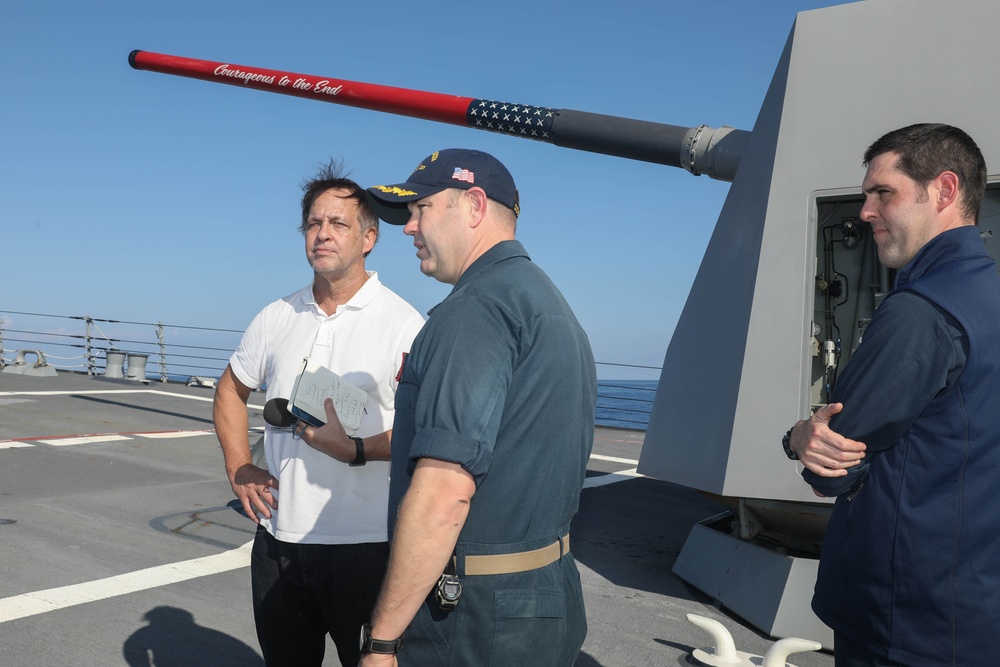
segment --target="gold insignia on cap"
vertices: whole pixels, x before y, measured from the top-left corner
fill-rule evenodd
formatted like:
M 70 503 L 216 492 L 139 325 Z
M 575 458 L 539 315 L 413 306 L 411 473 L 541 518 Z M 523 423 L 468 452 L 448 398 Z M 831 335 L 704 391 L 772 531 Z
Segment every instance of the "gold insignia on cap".
M 372 188 L 387 194 L 393 194 L 401 197 L 406 196 L 417 195 L 418 193 L 400 188 L 397 186 L 391 186 L 377 185 Z
M 440 152 L 436 151 L 431 155 L 431 160 L 429 161 L 433 162 L 437 160 Z

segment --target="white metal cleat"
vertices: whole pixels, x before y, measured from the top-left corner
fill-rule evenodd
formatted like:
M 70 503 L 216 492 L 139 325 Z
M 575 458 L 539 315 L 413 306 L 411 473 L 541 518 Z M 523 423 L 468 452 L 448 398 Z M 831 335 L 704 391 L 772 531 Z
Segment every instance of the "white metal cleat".
M 775 642 L 763 657 L 736 650 L 731 634 L 722 624 L 713 619 L 693 614 L 687 614 L 687 619 L 710 634 L 713 639 L 714 647 L 693 650 L 691 656 L 697 663 L 706 667 L 796 667 L 786 661 L 787 657 L 794 653 L 819 650 L 822 645 L 814 641 L 797 638 L 786 638 Z

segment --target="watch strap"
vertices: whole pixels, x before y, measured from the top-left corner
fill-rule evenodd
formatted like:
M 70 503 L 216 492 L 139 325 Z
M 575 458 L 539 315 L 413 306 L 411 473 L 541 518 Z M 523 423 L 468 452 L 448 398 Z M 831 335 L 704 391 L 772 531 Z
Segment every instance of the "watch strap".
M 354 460 L 349 463 L 349 466 L 354 467 L 364 466 L 366 463 L 365 453 L 363 440 L 359 437 L 351 437 L 356 446 L 356 456 Z
M 793 429 L 789 429 L 783 437 L 782 440 L 782 446 L 785 453 L 787 457 L 791 460 L 798 460 L 799 458 L 797 454 L 792 449 L 790 445 L 790 440 Z
M 370 624 L 363 624 L 361 634 L 361 643 L 360 650 L 362 654 L 369 653 L 373 653 L 387 655 L 397 654 L 402 647 L 403 643 L 403 635 L 393 640 L 384 640 L 372 638 Z

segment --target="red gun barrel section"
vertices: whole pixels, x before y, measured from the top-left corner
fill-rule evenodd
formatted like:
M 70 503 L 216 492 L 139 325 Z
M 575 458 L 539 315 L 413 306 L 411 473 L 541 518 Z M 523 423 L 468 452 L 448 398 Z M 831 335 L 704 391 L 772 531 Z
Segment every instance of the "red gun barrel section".
M 459 125 L 466 125 L 466 113 L 473 98 L 448 95 L 291 72 L 162 54 L 138 50 L 129 54 L 129 63 L 135 69 L 146 70 L 310 99 Z

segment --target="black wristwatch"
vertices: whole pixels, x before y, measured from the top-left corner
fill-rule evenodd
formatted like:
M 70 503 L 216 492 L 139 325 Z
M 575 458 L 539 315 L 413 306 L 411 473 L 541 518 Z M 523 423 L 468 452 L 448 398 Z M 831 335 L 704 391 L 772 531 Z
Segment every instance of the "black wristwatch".
M 356 446 L 356 458 L 348 464 L 352 467 L 364 466 L 366 462 L 363 440 L 358 437 L 351 437 Z
M 782 440 L 782 446 L 785 453 L 787 457 L 791 460 L 798 460 L 799 458 L 797 454 L 793 451 L 790 445 L 790 440 L 793 429 L 789 429 L 783 437 Z
M 384 640 L 372 638 L 370 624 L 363 624 L 361 632 L 361 639 L 360 650 L 362 654 L 371 653 L 390 655 L 397 654 L 402 647 L 403 643 L 403 635 L 393 640 Z

